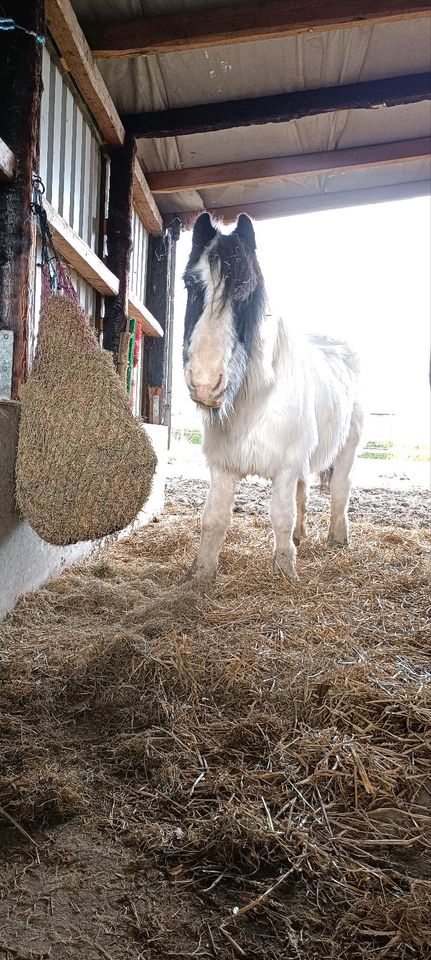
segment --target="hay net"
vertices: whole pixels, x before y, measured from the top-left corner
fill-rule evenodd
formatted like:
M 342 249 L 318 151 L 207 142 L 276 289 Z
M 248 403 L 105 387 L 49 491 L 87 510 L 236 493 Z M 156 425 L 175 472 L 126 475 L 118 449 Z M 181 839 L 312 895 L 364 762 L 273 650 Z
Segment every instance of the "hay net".
M 74 291 L 62 282 L 65 295 L 48 292 L 43 265 L 45 302 L 42 309 L 35 362 L 22 394 L 21 419 L 16 468 L 16 495 L 18 508 L 39 536 L 51 544 L 66 545 L 85 540 L 94 540 L 123 529 L 135 518 L 149 497 L 156 459 L 152 445 L 142 425 L 131 414 L 127 395 L 114 368 L 111 354 L 101 351 L 84 311 L 73 297 Z

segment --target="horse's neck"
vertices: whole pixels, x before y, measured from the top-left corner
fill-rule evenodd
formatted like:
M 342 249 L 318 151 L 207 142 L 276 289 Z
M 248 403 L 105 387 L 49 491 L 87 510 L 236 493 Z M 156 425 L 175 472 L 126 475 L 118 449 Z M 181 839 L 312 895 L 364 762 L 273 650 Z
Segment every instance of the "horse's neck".
M 262 318 L 256 330 L 253 346 L 249 360 L 246 378 L 246 385 L 247 393 L 253 392 L 253 394 L 265 391 L 273 385 L 275 381 L 283 333 L 280 319 L 270 314 L 266 313 Z

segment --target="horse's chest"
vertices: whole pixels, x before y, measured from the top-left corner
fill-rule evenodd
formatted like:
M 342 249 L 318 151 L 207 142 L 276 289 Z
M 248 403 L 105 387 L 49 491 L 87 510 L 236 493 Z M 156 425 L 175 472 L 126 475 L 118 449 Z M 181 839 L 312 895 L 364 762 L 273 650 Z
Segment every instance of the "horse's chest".
M 206 430 L 205 437 L 204 451 L 209 464 L 242 476 L 255 475 L 271 478 L 278 472 L 286 445 L 286 420 L 282 413 L 277 413 L 270 407 L 259 410 L 258 415 L 252 410 L 244 410 L 241 415 L 237 416 L 228 430 L 210 428 Z

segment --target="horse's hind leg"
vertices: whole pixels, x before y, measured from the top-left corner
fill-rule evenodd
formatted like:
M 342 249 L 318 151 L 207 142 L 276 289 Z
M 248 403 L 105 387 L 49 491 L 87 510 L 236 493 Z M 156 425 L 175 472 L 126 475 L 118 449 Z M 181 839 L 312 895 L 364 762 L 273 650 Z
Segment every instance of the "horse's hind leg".
M 308 484 L 302 479 L 298 479 L 296 491 L 296 522 L 293 537 L 293 541 L 296 546 L 298 546 L 301 540 L 306 534 L 306 514 L 308 498 Z
M 349 537 L 349 532 L 347 511 L 349 503 L 351 486 L 351 475 L 357 449 L 362 431 L 363 417 L 361 409 L 356 404 L 353 409 L 350 429 L 345 446 L 340 452 L 334 463 L 330 482 L 331 512 L 328 540 L 328 544 L 347 545 Z

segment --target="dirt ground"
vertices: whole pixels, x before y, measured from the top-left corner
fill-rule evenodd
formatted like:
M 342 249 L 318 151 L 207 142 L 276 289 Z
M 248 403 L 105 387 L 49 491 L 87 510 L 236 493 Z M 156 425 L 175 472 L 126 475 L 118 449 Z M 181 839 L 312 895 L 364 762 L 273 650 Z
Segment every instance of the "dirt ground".
M 399 491 L 382 488 L 369 489 L 356 487 L 352 491 L 349 509 L 349 515 L 352 520 L 362 518 L 385 525 L 394 524 L 403 528 L 431 527 L 431 498 L 429 492 L 417 487 Z M 166 506 L 169 512 L 182 514 L 202 509 L 209 485 L 207 481 L 198 479 L 193 480 L 174 478 L 168 480 L 166 490 Z M 234 512 L 249 515 L 268 516 L 271 487 L 269 482 L 257 479 L 240 482 L 236 493 Z M 316 481 L 311 487 L 308 512 L 312 514 L 328 512 L 329 507 L 329 497 L 327 489 L 323 493 Z
M 166 514 L 157 522 L 21 600 L 0 631 L 0 960 L 185 960 L 192 957 L 220 960 L 424 960 L 431 955 L 431 732 L 429 591 L 430 499 L 423 491 L 356 490 L 351 501 L 352 543 L 349 550 L 326 549 L 327 496 L 312 490 L 309 537 L 298 550 L 299 583 L 292 585 L 272 573 L 267 484 L 241 484 L 217 582 L 201 592 L 178 581 L 192 560 L 199 536 L 199 515 L 207 487 L 203 481 L 169 480 Z

